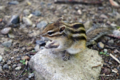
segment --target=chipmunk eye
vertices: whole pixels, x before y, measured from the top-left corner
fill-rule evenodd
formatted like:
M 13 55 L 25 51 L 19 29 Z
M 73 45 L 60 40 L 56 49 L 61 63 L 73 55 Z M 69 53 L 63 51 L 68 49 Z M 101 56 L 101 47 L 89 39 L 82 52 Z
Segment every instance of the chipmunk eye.
M 61 27 L 60 30 L 61 33 L 65 28 L 66 27 Z
M 51 35 L 52 34 L 55 32 L 48 32 L 47 34 Z

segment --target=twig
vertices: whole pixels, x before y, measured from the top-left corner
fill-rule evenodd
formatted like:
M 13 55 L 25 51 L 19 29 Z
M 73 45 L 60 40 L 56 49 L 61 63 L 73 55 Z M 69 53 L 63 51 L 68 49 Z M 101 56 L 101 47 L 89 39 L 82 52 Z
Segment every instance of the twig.
M 70 0 L 72 1 L 68 0 L 55 0 L 54 3 L 59 4 L 67 4 L 65 3 L 74 4 L 82 4 L 89 5 L 87 4 L 96 5 L 102 5 L 102 1 L 101 0 L 97 1 L 88 1 L 90 0 L 86 1 L 80 1 Z
M 111 57 L 120 64 L 120 62 L 114 55 L 110 54 Z

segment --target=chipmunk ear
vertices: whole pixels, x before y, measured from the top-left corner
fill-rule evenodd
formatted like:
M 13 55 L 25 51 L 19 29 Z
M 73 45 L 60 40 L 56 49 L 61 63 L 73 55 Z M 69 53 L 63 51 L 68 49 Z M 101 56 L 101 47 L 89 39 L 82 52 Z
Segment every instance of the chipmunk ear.
M 65 30 L 65 26 L 61 26 L 63 27 L 60 27 L 59 31 L 61 32 Z

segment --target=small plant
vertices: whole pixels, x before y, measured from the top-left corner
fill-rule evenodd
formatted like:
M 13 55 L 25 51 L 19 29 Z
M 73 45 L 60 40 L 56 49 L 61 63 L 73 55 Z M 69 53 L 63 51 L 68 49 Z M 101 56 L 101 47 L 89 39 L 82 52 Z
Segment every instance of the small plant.
M 21 60 L 19 61 L 23 64 L 25 64 L 25 60 Z
M 109 56 L 109 53 L 105 52 L 101 52 L 98 54 L 102 55 Z

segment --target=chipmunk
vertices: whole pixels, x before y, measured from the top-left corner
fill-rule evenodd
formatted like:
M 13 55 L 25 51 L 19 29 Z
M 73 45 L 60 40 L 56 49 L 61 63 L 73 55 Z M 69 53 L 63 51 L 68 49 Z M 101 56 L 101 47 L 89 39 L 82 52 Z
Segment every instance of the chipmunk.
M 51 40 L 53 41 L 47 46 L 48 48 L 53 44 L 57 42 L 58 44 L 59 42 L 59 46 L 56 48 L 51 48 L 51 49 L 54 53 L 58 53 L 60 51 L 64 51 L 63 60 L 67 60 L 70 59 L 70 54 L 77 54 L 85 50 L 86 48 L 86 39 L 87 41 L 86 32 L 83 24 L 79 23 L 68 24 L 62 21 L 57 21 L 54 23 L 52 23 L 45 27 L 46 28 L 42 31 L 41 35 L 44 37 L 46 37 L 50 39 Z

